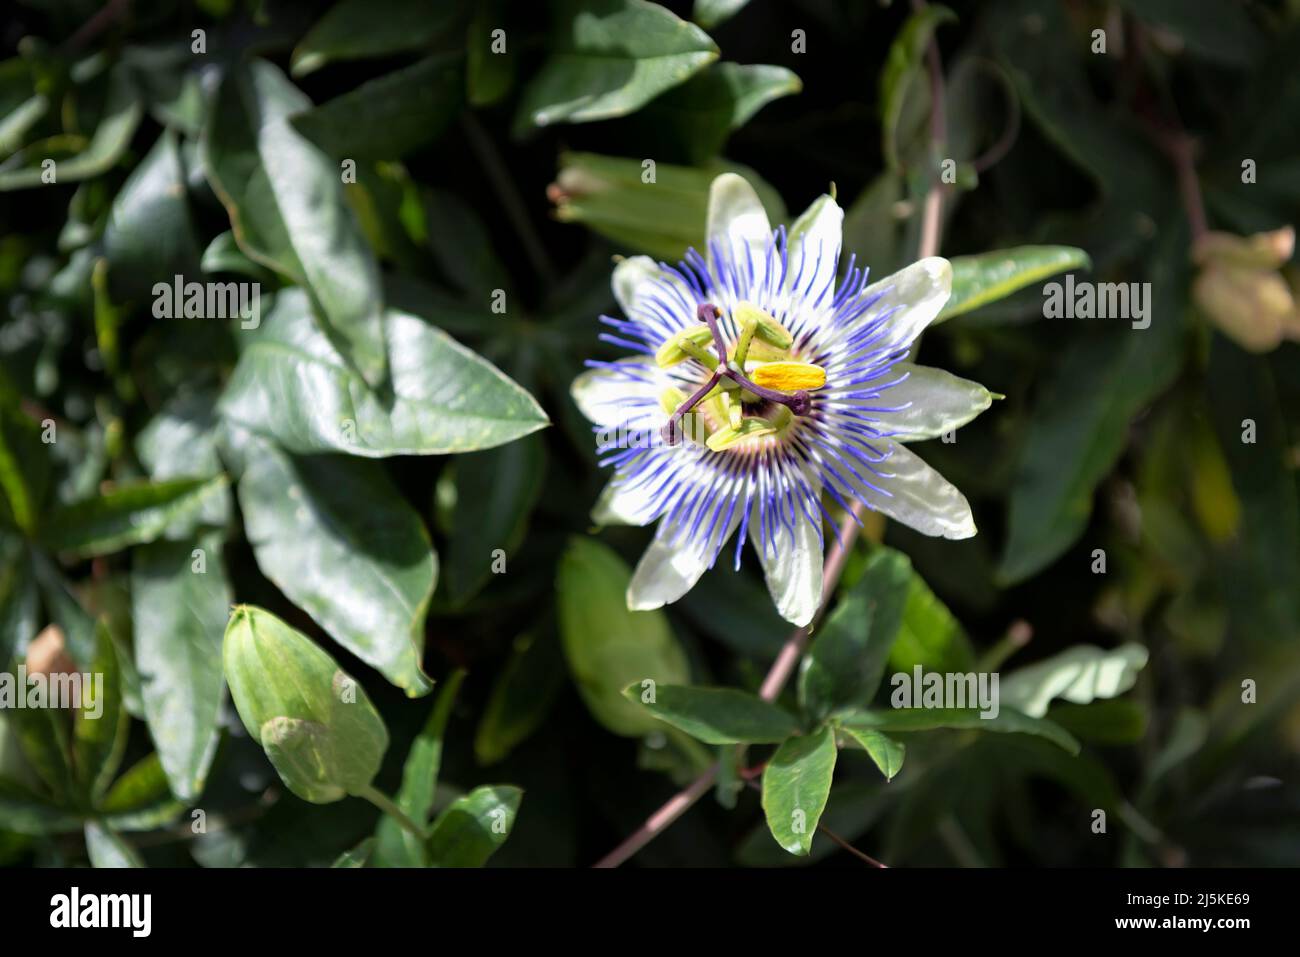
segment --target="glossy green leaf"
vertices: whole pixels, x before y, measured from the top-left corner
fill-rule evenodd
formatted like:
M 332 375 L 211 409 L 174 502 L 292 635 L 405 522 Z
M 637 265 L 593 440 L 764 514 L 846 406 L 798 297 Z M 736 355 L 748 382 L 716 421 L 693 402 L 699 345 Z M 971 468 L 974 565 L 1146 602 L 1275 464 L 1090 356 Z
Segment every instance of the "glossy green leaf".
M 292 127 L 291 117 L 311 107 L 310 101 L 272 64 L 257 59 L 244 68 L 228 71 L 216 93 L 202 140 L 203 161 L 211 185 L 227 209 L 236 239 L 248 257 L 282 274 L 309 291 L 331 340 L 370 384 L 383 379 L 386 358 L 380 276 L 377 263 L 343 197 L 340 167 Z
M 508 568 L 508 564 L 497 567 L 500 561 L 508 563 L 523 540 L 530 514 L 541 492 L 546 470 L 546 446 L 538 436 L 528 436 L 496 449 L 459 456 L 454 463 L 455 504 L 449 507 L 448 543 L 443 568 L 449 601 L 459 605 L 473 596 L 494 573 Z
M 597 721 L 618 735 L 641 736 L 663 728 L 659 721 L 638 704 L 625 700 L 622 693 L 629 683 L 650 679 L 662 685 L 689 682 L 690 673 L 685 653 L 670 629 L 663 611 L 629 612 L 625 595 L 631 576 L 627 566 L 609 547 L 587 538 L 573 538 L 561 559 L 556 580 L 558 622 L 565 655 L 579 693 Z
M 799 702 L 812 718 L 823 718 L 836 709 L 867 704 L 878 687 L 901 624 L 913 576 L 909 560 L 899 552 L 883 549 L 873 554 L 861 579 L 842 599 L 816 635 L 802 663 L 798 683 Z
M 240 249 L 233 230 L 227 230 L 214 237 L 201 255 L 200 266 L 203 272 L 211 274 L 230 273 L 247 276 L 253 279 L 270 285 L 274 275 L 264 266 L 254 261 Z
M 799 730 L 799 722 L 789 712 L 752 694 L 735 689 L 686 686 L 681 685 L 636 683 L 627 687 L 623 695 L 630 701 L 638 703 L 657 718 L 707 744 L 774 743 L 782 741 Z
M 1091 260 L 1083 250 L 1066 246 L 1024 246 L 971 256 L 959 256 L 951 259 L 953 274 L 952 295 L 935 321 L 937 323 L 1007 297 L 1017 291 L 1058 273 L 1079 269 L 1091 269 Z
M 250 736 L 261 745 L 286 786 L 301 799 L 321 805 L 366 792 L 377 773 L 389 742 L 384 722 L 359 684 L 341 670 L 332 658 L 307 637 L 263 609 L 240 604 L 233 610 L 224 640 L 223 665 L 236 709 Z
M 410 747 L 403 766 L 402 782 L 395 802 L 411 820 L 422 826 L 428 822 L 433 807 L 444 747 L 445 730 L 465 672 L 459 669 L 450 675 L 440 689 L 425 725 Z M 422 867 L 426 865 L 425 849 L 420 841 L 388 815 L 381 815 L 375 837 L 374 859 L 377 867 Z
M 746 6 L 749 0 L 694 0 L 692 19 L 706 29 L 711 29 L 733 16 Z
M 679 19 L 664 7 L 641 0 L 564 0 L 555 9 L 555 29 L 548 47 L 549 58 L 525 88 L 519 110 L 518 126 L 543 126 L 559 122 L 587 122 L 620 116 L 635 111 L 657 95 L 682 82 L 717 58 L 717 47 L 704 31 Z
M 862 728 L 843 728 L 844 734 L 859 746 L 865 750 L 887 780 L 892 780 L 900 770 L 904 760 L 906 748 L 904 744 L 881 732 Z
M 891 45 L 880 78 L 880 116 L 882 128 L 884 157 L 891 168 L 897 168 L 900 162 L 898 140 L 899 126 L 910 87 L 921 74 L 925 51 L 935 30 L 939 25 L 957 20 L 955 14 L 949 8 L 939 5 L 926 5 L 911 14 Z
M 1006 733 L 1025 733 L 1045 738 L 1070 753 L 1077 753 L 1080 747 L 1078 742 L 1060 727 L 1045 719 L 1031 717 L 1009 708 L 1001 708 L 994 717 L 983 717 L 980 710 L 972 708 L 906 709 L 892 709 L 862 710 L 850 713 L 837 721 L 846 731 L 877 730 L 891 734 L 942 729 L 962 729 Z
M 413 697 L 426 693 L 432 686 L 421 670 L 425 616 L 437 573 L 437 562 L 427 533 L 417 513 L 406 503 L 379 463 L 338 455 L 297 458 L 250 434 L 231 439 L 241 464 L 237 489 L 247 537 L 261 570 L 292 601 L 310 614 L 332 637 Z
M 414 4 L 397 0 L 341 0 L 316 22 L 295 48 L 291 60 L 292 72 L 295 77 L 305 76 L 332 62 L 383 57 L 424 48 L 450 33 L 461 18 L 460 4 L 448 2 L 430 5 Z
M 437 54 L 367 82 L 333 99 L 293 117 L 294 127 L 335 159 L 397 159 L 417 150 L 438 138 L 455 118 L 464 100 L 464 58 L 458 54 Z
M 392 310 L 386 316 L 393 398 L 387 399 L 374 392 L 344 362 L 313 323 L 305 296 L 298 290 L 284 290 L 243 353 L 218 407 L 223 416 L 253 431 L 272 437 L 286 450 L 299 453 L 338 451 L 358 456 L 379 457 L 403 454 L 446 454 L 495 447 L 544 427 L 549 421 L 536 401 L 499 370 L 422 319 Z
M 13 655 L 25 652 L 26 645 L 35 637 L 38 629 L 38 605 L 39 597 L 27 545 L 18 538 L 0 534 L 0 668 L 7 667 Z
M 222 640 L 232 596 L 225 574 L 220 537 L 210 533 L 192 541 L 156 542 L 133 551 L 131 582 L 135 658 L 146 720 L 173 793 L 192 802 L 202 793 L 217 744 L 221 704 L 225 686 L 221 666 Z
M 1045 660 L 1013 671 L 1000 678 L 999 702 L 1033 717 L 1044 717 L 1053 698 L 1059 698 L 1078 704 L 1085 704 L 1094 700 L 1113 698 L 1129 690 L 1136 681 L 1138 674 L 1147 663 L 1148 653 L 1144 646 L 1130 643 L 1108 650 L 1089 645 L 1075 646 Z
M 510 656 L 494 684 L 478 725 L 474 741 L 475 759 L 482 765 L 492 764 L 503 759 L 543 723 L 564 680 L 564 665 L 558 641 L 553 633 L 539 635 L 525 634 L 517 640 Z
M 214 410 L 216 396 L 211 390 L 194 390 L 176 394 L 167 401 L 137 435 L 135 445 L 136 453 L 152 479 L 157 481 L 193 477 L 213 477 L 222 473 L 222 465 L 218 453 L 218 420 Z M 200 522 L 215 529 L 225 529 L 231 513 L 231 494 L 228 488 L 207 500 L 200 514 Z
M 969 639 L 960 623 L 943 602 L 939 600 L 919 574 L 913 573 L 904 607 L 903 618 L 894 643 L 889 653 L 889 667 L 896 672 L 910 672 L 917 664 L 930 671 L 963 672 L 973 670 L 974 652 Z
M 134 831 L 155 829 L 175 819 L 185 807 L 169 793 L 167 778 L 158 755 L 151 753 L 131 767 L 120 776 L 97 806 L 97 810 L 104 816 L 106 823 L 117 830 Z
M 36 527 L 50 484 L 51 462 L 47 449 L 41 440 L 42 427 L 25 414 L 16 403 L 0 399 L 0 524 L 10 525 L 28 534 Z
M 752 171 L 740 165 L 715 161 L 701 168 L 656 164 L 653 183 L 642 179 L 648 172 L 640 160 L 585 153 L 564 153 L 551 195 L 557 205 L 554 215 L 563 222 L 579 222 L 626 248 L 672 262 L 680 259 L 688 247 L 704 247 L 709 189 L 714 178 L 724 172 L 735 172 L 745 177 L 755 188 L 773 224 L 786 220 L 786 213 L 779 195 Z
M 182 478 L 153 483 L 141 482 L 120 485 L 99 496 L 55 509 L 40 532 L 39 542 L 53 551 L 67 552 L 84 557 L 104 555 L 163 537 L 188 536 L 212 498 L 224 496 L 228 481 L 223 475 L 213 478 Z
M 793 855 L 809 855 L 814 834 L 828 800 L 837 756 L 837 750 L 832 729 L 823 727 L 807 735 L 791 738 L 781 745 L 764 767 L 762 785 L 762 804 L 768 826 L 777 844 Z
M 80 707 L 75 709 L 72 740 L 73 766 L 82 793 L 89 795 L 92 803 L 105 793 L 121 762 L 127 742 L 127 728 L 129 717 L 124 706 L 121 688 L 121 672 L 115 647 L 105 621 L 101 619 L 97 626 L 95 654 L 87 671 L 93 676 L 89 687 L 82 683 Z
M 371 837 L 363 840 L 354 847 L 340 854 L 331 865 L 334 868 L 350 869 L 363 868 L 369 865 L 375 848 L 375 838 Z
M 185 175 L 176 138 L 171 131 L 164 131 L 147 154 L 133 170 L 113 201 L 104 233 L 104 253 L 109 262 L 111 285 L 114 291 L 126 297 L 144 297 L 150 295 L 155 283 L 161 281 L 171 286 L 174 275 L 193 275 L 200 259 L 185 187 Z
M 92 867 L 99 869 L 110 868 L 139 868 L 145 866 L 137 852 L 115 831 L 97 821 L 87 821 L 84 830 L 87 850 Z
M 482 867 L 496 850 L 507 840 L 514 825 L 523 793 L 519 788 L 510 786 L 482 786 L 459 798 L 446 808 L 432 824 L 426 846 L 431 867 L 472 868 Z

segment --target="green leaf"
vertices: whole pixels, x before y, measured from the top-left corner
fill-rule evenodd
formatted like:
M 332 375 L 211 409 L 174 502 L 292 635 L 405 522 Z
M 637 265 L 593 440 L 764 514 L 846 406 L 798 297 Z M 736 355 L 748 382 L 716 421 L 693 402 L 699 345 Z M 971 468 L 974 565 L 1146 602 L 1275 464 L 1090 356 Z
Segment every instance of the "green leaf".
M 56 508 L 39 534 L 40 543 L 53 551 L 68 552 L 83 558 L 104 555 L 166 536 L 188 535 L 213 497 L 224 495 L 228 481 L 224 475 L 213 478 L 173 479 L 157 483 L 137 482 L 119 485 L 108 492 L 87 500 Z
M 261 570 L 294 603 L 309 613 L 332 637 L 413 697 L 427 693 L 432 686 L 421 670 L 425 617 L 437 573 L 436 557 L 419 515 L 406 503 L 379 463 L 338 455 L 295 458 L 266 441 L 245 433 L 232 436 L 232 458 L 241 459 L 237 489 L 248 539 Z
M 839 708 L 866 705 L 880 684 L 892 646 L 901 626 L 913 576 L 909 560 L 899 552 L 883 549 L 872 554 L 862 578 L 842 600 L 819 630 L 802 663 L 798 684 L 799 702 L 811 717 L 821 719 Z
M 730 133 L 744 125 L 764 106 L 772 101 L 802 91 L 802 82 L 794 72 L 784 67 L 772 65 L 743 65 L 731 62 L 714 63 L 683 84 L 657 98 L 643 109 L 642 119 L 653 124 L 659 139 L 671 139 L 692 163 L 703 163 L 717 155 Z
M 271 285 L 273 281 L 273 274 L 263 266 L 249 258 L 240 248 L 232 230 L 227 230 L 214 237 L 202 254 L 200 264 L 202 271 L 209 274 L 232 273 L 247 276 L 257 281 Z
M 662 685 L 689 682 L 690 672 L 686 655 L 670 629 L 666 615 L 660 610 L 636 613 L 627 609 L 626 592 L 631 576 L 626 564 L 608 547 L 590 539 L 574 537 L 560 560 L 556 582 L 558 619 L 562 643 L 571 674 L 586 705 L 598 722 L 618 735 L 637 737 L 662 729 L 662 725 L 643 708 L 624 699 L 622 692 L 629 683 L 650 679 Z
M 692 19 L 701 26 L 707 29 L 711 29 L 733 16 L 746 6 L 749 0 L 695 0 Z
M 1057 703 L 1048 712 L 1049 719 L 1080 740 L 1110 745 L 1131 745 L 1141 740 L 1146 732 L 1149 721 L 1148 711 L 1142 704 L 1128 699 L 1112 699 L 1084 705 L 1065 704 Z
M 1083 250 L 1066 246 L 1022 246 L 978 255 L 953 257 L 951 261 L 953 272 L 952 295 L 935 321 L 937 323 L 1004 298 L 1019 290 L 1057 273 L 1078 269 L 1091 269 L 1091 260 Z
M 1011 707 L 1032 717 L 1044 717 L 1053 698 L 1061 698 L 1081 705 L 1099 699 L 1113 698 L 1129 690 L 1135 682 L 1138 672 L 1147 664 L 1148 654 L 1145 646 L 1129 643 L 1111 650 L 1106 650 L 1090 645 L 1075 646 L 1045 660 L 1013 671 L 1000 679 L 999 700 L 1002 705 Z
M 38 593 L 33 572 L 32 561 L 25 543 L 17 538 L 0 534 L 0 668 L 6 667 L 14 655 L 24 653 L 27 645 L 36 635 L 38 628 Z
M 505 28 L 508 0 L 479 0 L 468 28 L 466 44 L 467 52 L 467 76 L 466 81 L 468 102 L 476 108 L 493 105 L 506 95 L 514 83 L 516 71 L 516 59 L 512 56 L 508 44 L 504 51 L 496 52 L 492 48 L 494 42 L 493 31 Z
M 774 743 L 782 741 L 799 730 L 799 722 L 785 710 L 754 695 L 732 688 L 712 688 L 665 684 L 648 685 L 636 682 L 625 689 L 624 695 L 630 702 L 638 702 L 656 717 L 707 744 Z
M 474 741 L 475 759 L 482 765 L 492 764 L 503 759 L 541 725 L 563 683 L 564 669 L 558 641 L 553 633 L 539 635 L 525 634 L 516 641 L 510 657 L 496 679 L 478 725 Z
M 974 651 L 961 625 L 944 603 L 938 599 L 919 574 L 913 573 L 904 608 L 902 622 L 889 655 L 889 667 L 894 671 L 911 672 L 917 664 L 927 671 L 964 672 L 972 669 L 974 662 Z
M 185 807 L 169 793 L 167 778 L 158 755 L 151 753 L 124 772 L 112 786 L 97 807 L 107 824 L 117 830 L 153 830 L 175 819 Z
M 314 325 L 305 296 L 299 290 L 285 290 L 278 295 L 275 307 L 245 349 L 220 401 L 219 410 L 225 418 L 276 440 L 287 451 L 301 453 L 340 451 L 356 456 L 377 457 L 405 454 L 447 454 L 494 447 L 535 431 L 549 424 L 544 411 L 531 396 L 488 362 L 420 318 L 392 310 L 386 314 L 393 396 L 388 400 L 373 392 L 346 364 Z
M 47 447 L 41 442 L 41 427 L 21 410 L 17 404 L 6 399 L 0 400 L 0 524 L 10 524 L 29 535 L 38 523 L 49 487 L 51 463 Z
M 74 713 L 73 740 L 73 765 L 82 792 L 88 795 L 92 804 L 106 791 L 120 764 L 126 747 L 129 716 L 124 707 L 121 689 L 121 675 L 115 647 L 105 622 L 102 618 L 97 626 L 95 655 L 87 670 L 94 677 L 88 689 L 83 683 L 80 707 Z
M 556 203 L 555 217 L 564 222 L 582 222 L 594 231 L 631 250 L 669 261 L 679 260 L 688 247 L 704 248 L 709 189 L 714 178 L 725 172 L 737 172 L 754 186 L 773 224 L 786 219 L 785 209 L 779 195 L 751 170 L 738 164 L 715 161 L 701 168 L 656 164 L 654 182 L 643 182 L 644 168 L 640 160 L 573 152 L 561 154 L 559 173 L 551 193 Z
M 375 838 L 370 837 L 359 842 L 356 846 L 340 854 L 330 867 L 348 869 L 363 868 L 369 865 L 375 846 Z
M 892 780 L 902 767 L 906 749 L 904 744 L 878 731 L 863 729 L 843 728 L 845 735 L 865 750 L 887 780 Z
M 717 58 L 718 48 L 703 30 L 683 21 L 663 7 L 641 0 L 564 0 L 555 8 L 555 28 L 548 47 L 549 57 L 524 90 L 516 124 L 518 129 L 562 122 L 580 123 L 623 116 L 636 110 L 662 92 L 682 82 Z
M 248 733 L 263 749 L 285 785 L 301 799 L 318 804 L 332 803 L 348 795 L 364 795 L 371 787 L 388 745 L 387 727 L 360 685 L 338 667 L 336 661 L 311 640 L 264 609 L 241 604 L 233 610 L 224 640 L 223 663 L 233 702 Z
M 0 818 L 4 823 L 4 830 L 27 835 L 39 835 L 62 833 L 77 830 L 82 827 L 82 819 L 80 815 L 60 807 L 20 782 L 0 775 Z
M 221 668 L 222 639 L 232 595 L 225 575 L 220 537 L 210 533 L 191 541 L 156 542 L 133 551 L 131 581 L 135 657 L 145 717 L 173 794 L 192 802 L 202 793 L 218 741 L 220 709 L 225 686 Z
M 466 673 L 458 669 L 450 675 L 441 688 L 424 727 L 411 745 L 403 767 L 402 782 L 395 802 L 411 820 L 422 826 L 428 822 L 433 806 L 444 746 L 445 731 L 458 691 Z M 376 831 L 375 866 L 390 867 L 426 867 L 425 849 L 417 839 L 389 815 L 381 815 Z
M 523 540 L 530 514 L 541 492 L 546 470 L 546 447 L 538 436 L 528 436 L 497 449 L 460 456 L 455 460 L 453 483 L 455 502 L 450 508 L 450 524 L 444 569 L 448 598 L 453 605 L 461 605 L 474 595 L 491 576 L 498 550 L 510 558 Z
M 67 157 L 51 156 L 60 149 L 48 140 L 30 144 L 0 163 L 0 192 L 46 185 L 46 168 L 41 165 L 45 159 L 54 159 L 53 170 L 57 183 L 70 183 L 99 175 L 114 165 L 126 150 L 143 114 L 143 104 L 126 65 L 120 62 L 109 72 L 107 97 L 102 116 L 97 127 L 83 149 Z
M 1162 35 L 1185 45 L 1190 54 L 1233 67 L 1243 68 L 1255 64 L 1261 54 L 1262 36 L 1246 9 L 1234 4 L 1210 4 L 1203 7 L 1195 7 L 1173 0 L 1120 0 L 1120 5 L 1128 10 L 1136 19 L 1156 27 Z
M 386 359 L 382 313 L 382 291 L 378 265 L 343 197 L 340 169 L 318 148 L 294 129 L 289 118 L 310 108 L 311 102 L 272 64 L 259 60 L 227 73 L 215 95 L 202 140 L 203 163 L 212 186 L 226 208 L 239 246 L 250 258 L 282 274 L 309 291 L 330 338 L 369 384 L 382 381 Z
M 884 158 L 891 169 L 899 168 L 898 141 L 899 126 L 909 89 L 920 74 L 925 51 L 936 28 L 943 23 L 956 22 L 956 16 L 949 8 L 939 5 L 926 5 L 910 15 L 891 45 L 880 78 L 880 116 L 882 127 Z
M 138 854 L 118 833 L 97 821 L 87 821 L 84 829 L 87 851 L 93 868 L 140 868 L 145 866 Z
M 513 827 L 523 793 L 519 788 L 511 786 L 481 786 L 453 802 L 434 820 L 426 845 L 431 867 L 472 868 L 482 867 L 490 857 L 507 839 Z
M 216 395 L 207 389 L 179 393 L 168 399 L 157 413 L 137 435 L 135 445 L 137 455 L 154 481 L 194 477 L 213 477 L 223 473 L 217 446 L 218 421 L 214 409 Z M 222 529 L 227 525 L 231 511 L 231 495 L 227 489 L 206 502 L 199 519 L 202 525 Z
M 791 738 L 783 743 L 764 767 L 762 786 L 762 804 L 769 829 L 777 843 L 790 854 L 804 856 L 809 854 L 814 834 L 829 797 L 837 755 L 833 731 L 823 726 L 809 735 Z
M 446 3 L 431 5 L 412 4 L 403 0 L 341 0 L 317 21 L 294 49 L 291 60 L 291 72 L 296 77 L 306 76 L 331 62 L 384 57 L 427 47 L 450 33 L 460 19 L 460 3 Z
M 104 253 L 110 265 L 111 285 L 115 293 L 125 297 L 144 297 L 150 294 L 155 282 L 160 280 L 170 286 L 174 275 L 193 274 L 200 260 L 185 187 L 186 179 L 176 138 L 171 131 L 165 130 L 151 149 L 133 170 L 113 201 L 104 233 Z
M 335 159 L 397 159 L 417 150 L 438 138 L 458 114 L 464 99 L 464 57 L 459 54 L 438 54 L 369 81 L 321 105 L 294 116 L 291 121 L 296 129 Z
M 1029 716 L 1009 708 L 1001 708 L 994 717 L 983 717 L 980 710 L 972 708 L 910 708 L 887 710 L 860 710 L 840 718 L 837 723 L 847 731 L 876 730 L 891 733 L 902 733 L 943 729 L 965 729 L 1007 733 L 1025 733 L 1045 738 L 1072 754 L 1078 753 L 1080 746 L 1074 738 L 1053 722 Z

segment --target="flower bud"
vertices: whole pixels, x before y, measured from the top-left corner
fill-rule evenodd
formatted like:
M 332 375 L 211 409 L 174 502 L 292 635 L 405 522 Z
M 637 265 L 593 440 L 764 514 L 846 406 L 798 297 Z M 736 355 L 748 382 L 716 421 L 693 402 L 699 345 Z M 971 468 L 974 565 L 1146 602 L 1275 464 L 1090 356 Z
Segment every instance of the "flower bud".
M 1279 273 L 1270 270 L 1230 265 L 1220 261 L 1211 261 L 1196 278 L 1193 284 L 1193 298 L 1197 305 L 1222 332 L 1248 351 L 1266 352 L 1276 348 L 1294 320 L 1296 305 L 1290 289 Z
M 1224 232 L 1209 232 L 1198 239 L 1193 249 L 1193 261 L 1202 265 L 1216 262 L 1228 265 L 1264 269 L 1275 269 L 1288 261 L 1294 252 L 1295 234 L 1293 227 L 1288 226 L 1277 230 L 1242 237 Z
M 250 735 L 261 744 L 286 786 L 297 796 L 314 803 L 329 803 L 367 790 L 379 768 L 389 740 L 384 723 L 357 682 L 340 669 L 335 661 L 312 641 L 264 609 L 243 605 L 235 607 L 225 634 L 223 654 L 225 672 L 236 709 Z

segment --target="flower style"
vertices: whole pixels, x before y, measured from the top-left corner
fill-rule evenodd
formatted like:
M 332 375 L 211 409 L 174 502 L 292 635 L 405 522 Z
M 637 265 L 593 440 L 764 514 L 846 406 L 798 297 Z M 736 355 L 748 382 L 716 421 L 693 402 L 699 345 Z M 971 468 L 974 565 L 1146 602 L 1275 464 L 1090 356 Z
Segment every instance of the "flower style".
M 773 231 L 753 187 L 736 174 L 723 174 L 711 184 L 705 254 L 690 250 L 676 268 L 641 255 L 621 261 L 613 272 L 613 292 L 626 318 L 600 317 L 615 330 L 600 337 L 638 354 L 611 362 L 590 361 L 571 389 L 579 408 L 595 424 L 602 461 L 615 473 L 592 514 L 598 524 L 660 524 L 628 587 L 628 607 L 642 611 L 674 602 L 688 592 L 738 530 L 734 561 L 738 569 L 744 541 L 752 540 L 779 613 L 798 626 L 810 623 L 822 599 L 824 492 L 847 511 L 855 501 L 930 535 L 964 539 L 977 532 L 963 494 L 901 444 L 941 435 L 971 420 L 991 404 L 992 394 L 978 384 L 906 361 L 912 342 L 940 311 L 951 294 L 952 268 L 943 258 L 926 258 L 873 285 L 851 256 L 838 283 L 843 212 L 832 197 L 824 194 L 790 228 Z

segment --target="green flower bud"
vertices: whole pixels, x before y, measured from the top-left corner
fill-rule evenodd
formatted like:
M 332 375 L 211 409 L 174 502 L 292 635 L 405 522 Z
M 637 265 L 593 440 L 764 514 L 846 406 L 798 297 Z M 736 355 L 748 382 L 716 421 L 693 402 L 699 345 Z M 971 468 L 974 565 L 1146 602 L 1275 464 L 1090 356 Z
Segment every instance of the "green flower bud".
M 261 744 L 286 786 L 295 794 L 311 803 L 328 803 L 366 791 L 378 771 L 389 740 L 383 721 L 358 683 L 340 669 L 335 661 L 312 641 L 264 609 L 243 605 L 235 607 L 224 637 L 224 668 L 234 704 L 249 734 Z

